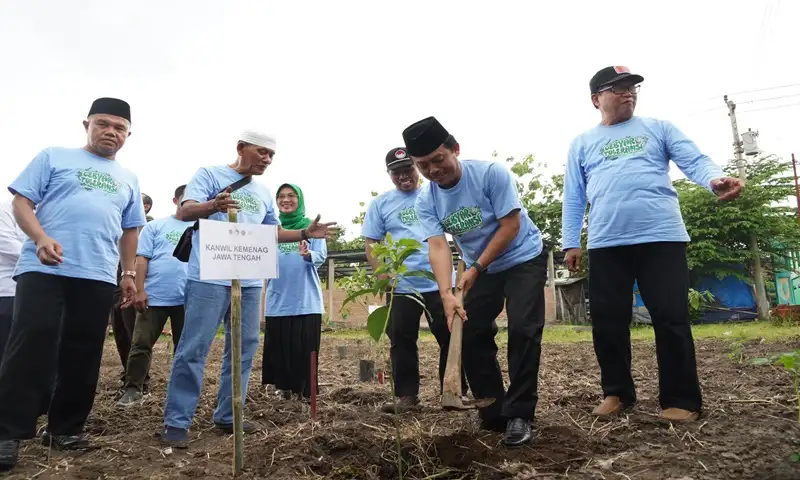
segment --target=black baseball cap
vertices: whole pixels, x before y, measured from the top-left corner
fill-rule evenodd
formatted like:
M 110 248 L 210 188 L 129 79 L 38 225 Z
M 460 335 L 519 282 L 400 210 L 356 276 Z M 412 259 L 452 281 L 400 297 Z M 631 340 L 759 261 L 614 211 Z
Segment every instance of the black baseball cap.
M 386 166 L 388 170 L 392 170 L 407 167 L 413 165 L 413 162 L 411 158 L 408 154 L 405 148 L 399 147 L 400 148 L 395 148 L 389 151 L 386 156 Z
M 620 66 L 610 66 L 602 69 L 593 76 L 590 81 L 590 92 L 594 94 L 598 93 L 601 88 L 614 84 L 622 80 L 629 79 L 633 81 L 636 84 L 643 82 L 644 78 L 640 75 L 631 73 L 628 67 Z

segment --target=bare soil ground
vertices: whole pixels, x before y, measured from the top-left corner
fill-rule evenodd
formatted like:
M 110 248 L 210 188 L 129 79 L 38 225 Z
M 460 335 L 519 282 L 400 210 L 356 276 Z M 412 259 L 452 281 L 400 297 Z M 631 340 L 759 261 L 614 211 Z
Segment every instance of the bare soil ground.
M 512 450 L 502 447 L 501 435 L 477 429 L 473 412 L 445 413 L 439 409 L 436 383 L 436 343 L 422 342 L 422 411 L 401 418 L 402 448 L 407 478 L 448 479 L 552 478 L 605 479 L 800 479 L 800 464 L 791 462 L 792 453 L 800 452 L 800 432 L 791 378 L 779 368 L 734 363 L 723 342 L 698 341 L 698 359 L 706 405 L 704 417 L 690 427 L 659 423 L 654 346 L 644 342 L 634 345 L 634 368 L 640 401 L 631 415 L 611 421 L 596 420 L 588 414 L 600 399 L 598 370 L 590 343 L 544 344 L 536 438 L 530 445 Z M 370 356 L 369 343 L 323 337 L 320 374 L 321 389 L 316 423 L 310 422 L 308 406 L 292 401 L 279 400 L 260 385 L 260 355 L 250 384 L 246 417 L 264 423 L 266 432 L 245 437 L 245 478 L 302 479 L 397 479 L 393 418 L 378 411 L 389 395 L 389 385 L 358 382 L 358 360 Z M 52 452 L 33 440 L 24 443 L 20 465 L 7 475 L 11 478 L 137 479 L 230 478 L 233 440 L 214 431 L 211 422 L 223 342 L 217 341 L 209 358 L 206 380 L 188 451 L 163 451 L 158 442 L 169 361 L 166 342 L 159 342 L 154 358 L 152 393 L 143 404 L 123 410 L 115 406 L 120 366 L 112 341 L 107 344 L 98 396 L 87 428 L 93 435 L 94 449 L 79 453 Z M 755 342 L 744 345 L 745 358 L 797 348 L 799 344 L 761 344 Z M 349 344 L 347 358 L 338 359 L 336 346 Z

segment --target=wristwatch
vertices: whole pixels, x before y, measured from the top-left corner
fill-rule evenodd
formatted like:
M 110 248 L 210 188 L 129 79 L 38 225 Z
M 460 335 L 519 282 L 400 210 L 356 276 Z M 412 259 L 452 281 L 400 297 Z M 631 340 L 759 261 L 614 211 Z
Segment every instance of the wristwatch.
M 121 278 L 126 276 L 130 276 L 131 278 L 135 280 L 136 276 L 136 272 L 134 271 L 123 271 L 121 274 Z
M 478 273 L 481 274 L 487 269 L 482 265 L 479 262 L 475 261 L 471 266 L 471 268 L 475 268 Z
M 301 229 L 301 239 L 304 241 L 308 241 L 309 239 L 308 232 L 307 234 L 307 229 L 303 229 L 302 231 Z

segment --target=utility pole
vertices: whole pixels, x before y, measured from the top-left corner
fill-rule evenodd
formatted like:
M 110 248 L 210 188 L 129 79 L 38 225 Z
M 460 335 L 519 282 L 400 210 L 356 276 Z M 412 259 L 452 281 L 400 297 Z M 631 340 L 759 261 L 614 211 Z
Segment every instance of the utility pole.
M 769 319 L 769 305 L 766 294 L 764 282 L 764 277 L 757 240 L 754 234 L 751 234 L 749 248 L 753 264 L 753 269 L 758 317 L 761 321 Z M 746 175 L 745 162 L 743 154 L 742 142 L 739 135 L 735 112 L 736 104 L 725 95 L 724 100 L 729 110 L 729 115 L 732 129 L 734 152 L 739 172 L 739 176 L 742 181 L 746 182 Z
M 792 153 L 792 161 L 794 176 L 795 189 L 797 204 L 798 223 L 800 221 L 800 186 L 798 183 L 798 179 L 796 162 L 794 153 Z

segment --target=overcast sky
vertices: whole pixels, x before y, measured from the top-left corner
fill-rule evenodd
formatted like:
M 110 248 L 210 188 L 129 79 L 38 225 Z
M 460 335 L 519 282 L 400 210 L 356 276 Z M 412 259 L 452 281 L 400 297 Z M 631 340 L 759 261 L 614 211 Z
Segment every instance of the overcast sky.
M 462 144 L 462 159 L 489 159 L 495 149 L 502 157 L 532 153 L 554 173 L 562 170 L 570 139 L 600 120 L 588 97 L 588 78 L 605 65 L 625 65 L 645 77 L 636 114 L 668 119 L 686 132 L 719 164 L 732 157 L 730 125 L 722 95 L 729 92 L 740 105 L 739 128 L 759 130 L 762 149 L 788 158 L 791 152 L 800 153 L 800 37 L 796 33 L 800 2 L 786 0 L 633 2 L 625 4 L 587 2 L 353 1 L 100 1 L 4 0 L 0 2 L 0 157 L 3 163 L 0 179 L 7 186 L 40 149 L 50 146 L 82 146 L 86 138 L 81 123 L 95 97 L 116 96 L 132 103 L 133 134 L 117 159 L 138 174 L 142 189 L 153 197 L 155 217 L 172 213 L 171 192 L 202 166 L 233 161 L 238 132 L 247 127 L 275 133 L 278 140 L 277 156 L 261 180 L 272 189 L 287 181 L 304 188 L 309 216 L 319 213 L 356 233 L 349 223 L 371 191 L 392 188 L 383 164 L 386 151 L 402 144 L 401 132 L 409 123 L 434 114 Z

